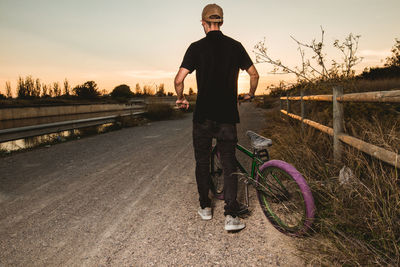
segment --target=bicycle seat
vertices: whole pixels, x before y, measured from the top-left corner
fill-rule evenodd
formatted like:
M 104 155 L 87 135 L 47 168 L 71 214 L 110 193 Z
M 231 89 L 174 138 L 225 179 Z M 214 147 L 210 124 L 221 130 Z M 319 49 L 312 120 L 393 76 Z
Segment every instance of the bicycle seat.
M 259 150 L 264 149 L 272 145 L 272 140 L 264 137 L 250 130 L 246 132 L 246 135 L 250 138 L 251 142 L 251 146 L 255 149 Z

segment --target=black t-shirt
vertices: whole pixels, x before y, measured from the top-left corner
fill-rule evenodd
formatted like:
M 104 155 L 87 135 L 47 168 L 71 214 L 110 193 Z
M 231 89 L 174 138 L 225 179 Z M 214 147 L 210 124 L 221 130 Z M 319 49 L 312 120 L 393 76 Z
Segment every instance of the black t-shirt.
M 205 38 L 191 44 L 185 54 L 181 67 L 188 69 L 191 73 L 196 69 L 196 76 L 198 92 L 195 111 L 193 117 L 193 122 L 202 122 L 207 119 L 223 123 L 235 123 L 239 122 L 239 116 L 237 108 L 237 85 L 239 69 L 246 70 L 254 64 L 241 43 L 227 36 L 223 35 L 221 31 L 210 31 Z

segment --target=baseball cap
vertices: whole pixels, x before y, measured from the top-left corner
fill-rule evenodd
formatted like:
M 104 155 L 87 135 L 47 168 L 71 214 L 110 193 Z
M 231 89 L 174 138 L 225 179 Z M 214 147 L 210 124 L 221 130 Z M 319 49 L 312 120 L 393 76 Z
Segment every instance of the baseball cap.
M 216 4 L 209 4 L 205 6 L 202 13 L 202 20 L 210 22 L 222 22 L 223 20 L 223 11 L 221 7 Z M 219 18 L 209 18 L 214 15 L 215 16 L 219 16 Z

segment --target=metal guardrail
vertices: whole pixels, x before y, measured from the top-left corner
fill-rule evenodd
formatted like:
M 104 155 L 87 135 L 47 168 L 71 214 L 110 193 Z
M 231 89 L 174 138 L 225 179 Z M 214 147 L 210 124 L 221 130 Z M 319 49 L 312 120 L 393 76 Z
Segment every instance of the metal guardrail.
M 145 99 L 139 99 L 131 100 L 130 103 L 131 107 L 120 110 L 98 110 L 90 112 L 78 113 L 69 113 L 64 115 L 85 115 L 93 113 L 112 112 L 125 111 L 126 113 L 116 115 L 112 115 L 97 117 L 71 120 L 48 123 L 3 129 L 0 129 L 0 143 L 30 137 L 70 130 L 110 123 L 115 122 L 118 117 L 131 116 L 140 116 L 146 113 L 146 105 L 157 102 L 168 103 L 174 106 L 174 109 L 178 109 L 175 105 L 175 97 L 173 98 L 169 98 L 155 99 L 158 101 L 148 101 Z M 34 117 L 33 118 L 51 118 L 61 116 L 61 114 L 54 115 Z M 133 108 L 133 106 L 139 104 L 139 106 Z M 30 116 L 29 119 L 32 119 Z
M 27 119 L 33 119 L 37 118 L 39 121 L 44 118 L 54 119 L 59 121 L 47 123 L 41 123 L 34 125 L 22 126 L 10 128 L 0 129 L 0 143 L 30 137 L 54 133 L 87 127 L 116 122 L 119 117 L 134 116 L 142 116 L 146 111 L 146 104 L 144 99 L 132 100 L 129 106 L 121 109 L 107 109 L 103 110 L 99 109 L 90 109 L 85 112 L 81 112 L 78 110 L 74 113 L 68 112 L 64 114 L 53 114 L 54 112 L 47 116 L 28 117 Z M 66 118 L 66 120 L 61 120 L 60 116 L 72 116 L 72 118 Z M 87 117 L 82 119 L 74 118 L 74 116 L 82 116 Z M 113 115 L 105 115 L 101 116 L 101 113 L 111 114 Z M 98 116 L 96 117 L 89 117 L 91 116 Z
M 143 115 L 146 111 L 137 111 L 139 112 L 128 113 L 116 115 L 112 115 L 92 118 L 73 120 L 50 123 L 35 125 L 20 127 L 6 129 L 0 130 L 0 142 L 4 142 L 35 136 L 59 132 L 69 130 L 82 128 L 92 126 L 115 122 L 118 117 L 131 116 L 138 116 Z

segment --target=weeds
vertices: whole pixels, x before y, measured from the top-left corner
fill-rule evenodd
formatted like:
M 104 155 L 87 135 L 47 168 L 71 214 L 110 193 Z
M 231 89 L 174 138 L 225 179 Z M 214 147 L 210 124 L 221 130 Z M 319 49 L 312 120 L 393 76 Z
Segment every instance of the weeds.
M 168 119 L 172 117 L 174 113 L 174 109 L 172 107 L 169 103 L 150 103 L 147 107 L 147 111 L 145 115 L 145 117 L 151 120 L 161 120 Z
M 193 112 L 194 108 L 195 108 L 195 104 L 194 102 L 190 102 L 189 109 L 187 110 L 176 109 L 168 103 L 153 102 L 155 103 L 150 102 L 147 107 L 147 113 L 146 111 L 145 117 L 151 120 L 160 120 L 173 119 L 180 118 L 182 117 L 184 113 Z
M 269 95 L 263 95 L 261 99 L 256 99 L 256 101 L 255 102 L 257 107 L 268 109 L 272 108 L 275 102 L 276 102 L 276 98 L 273 97 Z
M 400 262 L 400 190 L 399 169 L 393 168 L 354 149 L 346 147 L 342 164 L 334 165 L 332 155 L 332 142 L 330 137 L 310 127 L 306 127 L 301 132 L 299 123 L 286 117 L 280 117 L 276 107 L 268 112 L 269 127 L 262 133 L 275 141 L 271 151 L 274 158 L 282 159 L 291 163 L 303 174 L 312 189 L 317 208 L 317 217 L 313 228 L 316 233 L 300 244 L 300 249 L 308 262 L 313 265 L 365 265 L 398 266 Z M 394 151 L 400 147 L 399 135 L 400 130 L 399 123 L 393 119 L 385 120 L 378 119 L 378 114 L 375 119 L 367 118 L 351 118 L 347 125 L 358 134 L 363 134 L 364 140 Z M 340 183 L 339 172 L 344 165 L 353 170 L 350 179 L 345 183 Z

